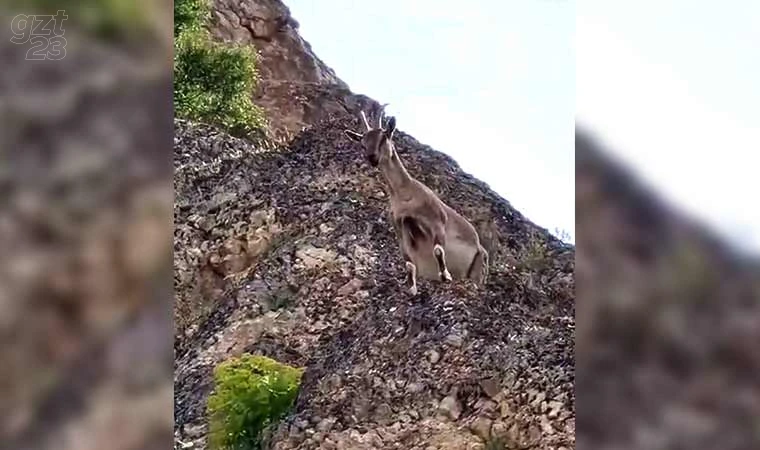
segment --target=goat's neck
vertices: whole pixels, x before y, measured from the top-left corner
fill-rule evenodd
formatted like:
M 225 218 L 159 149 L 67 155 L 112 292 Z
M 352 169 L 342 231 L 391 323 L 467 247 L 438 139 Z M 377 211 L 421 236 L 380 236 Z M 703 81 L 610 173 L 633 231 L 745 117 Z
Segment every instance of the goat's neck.
M 381 172 L 387 183 L 391 195 L 399 195 L 410 183 L 411 177 L 404 166 L 394 148 L 392 149 L 389 156 L 383 159 L 379 167 Z

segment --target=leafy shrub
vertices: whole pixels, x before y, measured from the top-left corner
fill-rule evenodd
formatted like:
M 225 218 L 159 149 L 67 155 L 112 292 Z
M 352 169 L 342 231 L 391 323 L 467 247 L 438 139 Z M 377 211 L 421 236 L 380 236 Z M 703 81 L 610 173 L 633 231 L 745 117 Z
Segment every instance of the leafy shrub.
M 214 450 L 257 450 L 261 448 L 261 439 L 264 431 L 283 417 L 292 405 L 298 390 L 303 370 L 286 365 L 266 357 L 245 354 L 238 358 L 233 358 L 224 362 L 217 367 L 214 372 L 215 388 L 208 400 L 209 428 L 209 447 Z
M 485 441 L 485 450 L 508 450 L 508 448 L 505 440 L 499 437 L 492 437 Z
M 202 30 L 204 24 L 211 14 L 211 5 L 209 0 L 174 0 L 174 37 L 178 38 L 182 32 L 197 32 Z
M 547 248 L 546 243 L 540 235 L 536 234 L 532 234 L 523 250 L 523 254 L 521 256 L 521 269 L 540 272 L 548 268 L 551 262 L 547 255 Z
M 221 126 L 234 135 L 246 135 L 263 127 L 264 123 L 260 109 L 253 104 L 251 97 L 257 81 L 256 54 L 250 47 L 230 45 L 212 41 L 207 30 L 203 26 L 210 14 L 209 0 L 179 0 L 174 3 L 175 29 L 174 82 L 174 97 L 175 115 L 191 120 Z

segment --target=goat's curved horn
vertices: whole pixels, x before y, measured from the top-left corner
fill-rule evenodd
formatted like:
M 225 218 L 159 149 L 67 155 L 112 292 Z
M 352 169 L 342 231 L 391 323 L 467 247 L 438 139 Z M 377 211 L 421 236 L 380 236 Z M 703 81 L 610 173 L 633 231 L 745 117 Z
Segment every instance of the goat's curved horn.
M 360 110 L 361 117 L 366 127 L 367 131 L 371 130 L 371 127 L 363 110 L 361 112 Z
M 385 112 L 385 108 L 390 104 L 386 103 L 380 106 L 380 112 L 378 116 L 378 128 L 381 129 L 383 128 L 383 120 Z

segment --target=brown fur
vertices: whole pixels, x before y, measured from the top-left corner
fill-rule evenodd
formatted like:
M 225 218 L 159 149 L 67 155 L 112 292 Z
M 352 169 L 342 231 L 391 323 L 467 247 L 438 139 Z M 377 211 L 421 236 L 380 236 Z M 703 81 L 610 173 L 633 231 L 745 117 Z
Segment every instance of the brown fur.
M 378 167 L 386 182 L 389 191 L 391 212 L 402 256 L 406 263 L 407 276 L 410 292 L 416 293 L 416 277 L 434 280 L 470 279 L 481 285 L 486 283 L 489 261 L 488 253 L 481 244 L 477 231 L 470 222 L 446 204 L 428 187 L 410 175 L 402 163 L 392 143 L 392 139 L 395 128 L 395 118 L 390 117 L 386 128 L 382 129 L 382 113 L 379 118 L 377 128 L 372 128 L 362 112 L 362 118 L 367 129 L 364 135 L 347 129 L 344 133 L 353 140 L 362 144 L 367 159 L 371 165 Z

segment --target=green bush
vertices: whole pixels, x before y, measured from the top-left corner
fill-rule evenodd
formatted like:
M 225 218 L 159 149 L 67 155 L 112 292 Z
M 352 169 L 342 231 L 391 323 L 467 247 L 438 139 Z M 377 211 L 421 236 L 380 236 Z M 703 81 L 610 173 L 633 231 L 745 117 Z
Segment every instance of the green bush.
M 210 14 L 209 0 L 179 0 L 174 3 L 175 30 L 174 81 L 174 103 L 176 116 L 223 127 L 233 135 L 246 135 L 265 126 L 261 110 L 252 103 L 252 94 L 256 85 L 257 76 L 256 65 L 257 61 L 256 54 L 250 47 L 229 45 L 212 41 L 207 30 L 203 26 Z
M 257 450 L 261 448 L 262 433 L 285 415 L 294 402 L 299 386 L 303 370 L 286 365 L 266 357 L 245 354 L 238 358 L 232 358 L 217 366 L 214 373 L 215 389 L 208 399 L 209 431 L 209 442 L 211 450 Z
M 211 7 L 210 0 L 174 0 L 174 37 L 177 38 L 182 33 L 186 31 L 195 32 L 200 31 L 205 23 L 211 15 Z

